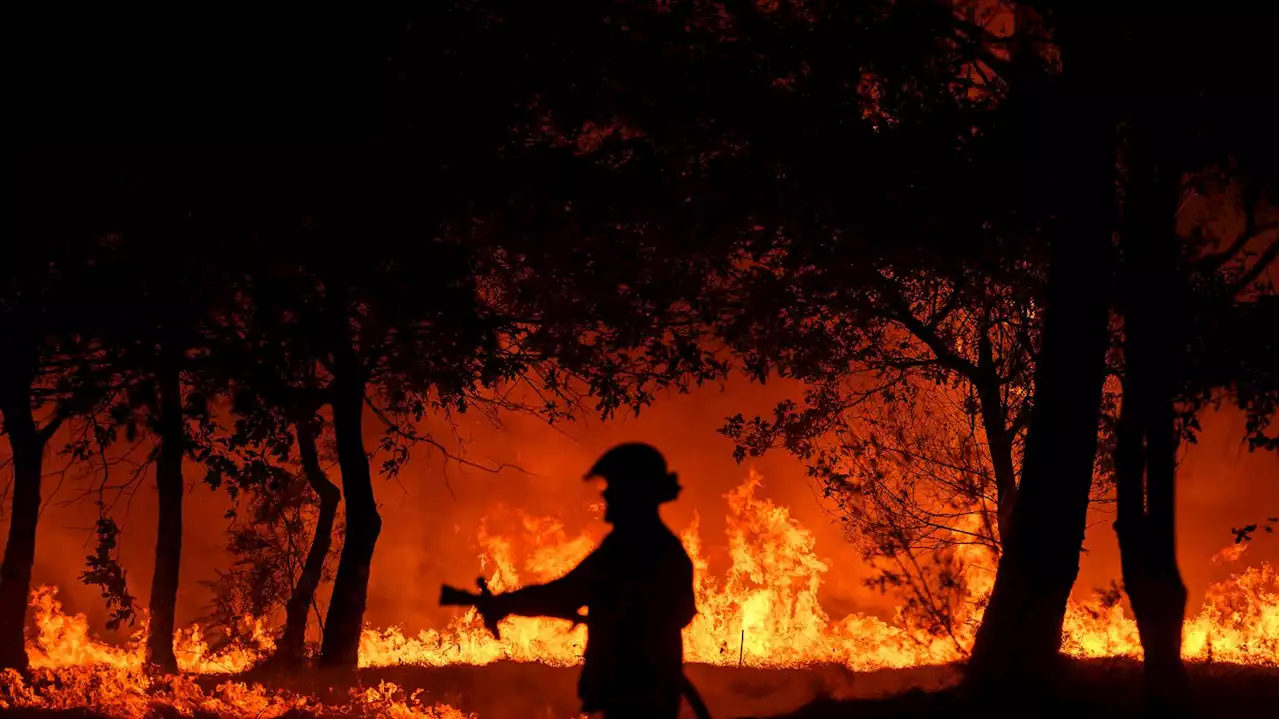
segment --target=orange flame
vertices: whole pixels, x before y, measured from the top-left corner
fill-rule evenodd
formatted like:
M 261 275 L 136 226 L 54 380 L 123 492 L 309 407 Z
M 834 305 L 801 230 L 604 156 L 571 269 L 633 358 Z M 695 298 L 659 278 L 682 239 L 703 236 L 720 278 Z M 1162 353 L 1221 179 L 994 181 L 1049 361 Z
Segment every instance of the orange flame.
M 1228 546 L 1222 549 L 1213 556 L 1211 560 L 1214 564 L 1227 563 L 1231 563 L 1239 560 L 1245 553 L 1249 546 L 1247 543 L 1236 543 Z
M 729 569 L 719 578 L 710 573 L 696 517 L 681 537 L 694 563 L 699 614 L 683 635 L 687 662 L 785 668 L 826 662 L 858 670 L 937 664 L 963 659 L 963 648 L 970 646 L 992 578 L 980 549 L 967 557 L 966 595 L 960 601 L 954 636 L 941 638 L 898 619 L 892 623 L 857 613 L 833 620 L 817 599 L 828 566 L 815 552 L 813 535 L 780 506 L 756 494 L 762 480 L 755 472 L 726 496 Z M 124 647 L 111 647 L 91 637 L 85 616 L 63 614 L 54 588 L 43 587 L 33 592 L 32 607 L 38 634 L 27 643 L 35 676 L 46 678 L 29 685 L 12 671 L 0 680 L 0 707 L 91 708 L 114 717 L 140 716 L 159 703 L 186 714 L 201 711 L 232 717 L 277 717 L 289 711 L 321 707 L 317 699 L 228 680 L 208 694 L 192 681 L 192 675 L 232 674 L 248 668 L 275 648 L 267 623 L 248 617 L 253 642 L 212 652 L 197 625 L 176 633 L 175 646 L 183 676 L 160 681 L 143 672 L 145 624 Z M 581 661 L 586 629 L 563 620 L 512 617 L 502 621 L 500 639 L 488 634 L 474 608 L 444 626 L 407 636 L 397 627 L 364 630 L 360 645 L 360 666 L 486 664 L 505 659 L 569 667 Z M 1280 607 L 1276 569 L 1264 564 L 1211 587 L 1202 609 L 1184 625 L 1185 658 L 1276 666 L 1280 636 Z M 519 536 L 491 534 L 483 524 L 478 534 L 489 587 L 498 592 L 560 576 L 592 550 L 596 540 L 585 535 L 570 536 L 559 520 L 522 516 Z M 1099 601 L 1072 603 L 1066 616 L 1063 652 L 1076 657 L 1142 656 L 1136 626 L 1120 604 Z M 373 717 L 456 719 L 468 716 L 447 705 L 430 705 L 388 682 L 351 694 L 349 708 Z

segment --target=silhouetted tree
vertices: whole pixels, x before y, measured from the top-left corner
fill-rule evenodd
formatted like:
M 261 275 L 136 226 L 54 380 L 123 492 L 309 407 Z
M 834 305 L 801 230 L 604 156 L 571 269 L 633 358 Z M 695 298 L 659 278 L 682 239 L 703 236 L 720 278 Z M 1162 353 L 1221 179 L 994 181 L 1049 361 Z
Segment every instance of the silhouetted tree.
M 1130 595 L 1146 640 L 1152 638 L 1148 674 L 1164 685 L 1164 706 L 1180 694 L 1180 625 L 1185 597 L 1173 557 L 1173 477 L 1176 445 L 1170 389 L 1178 385 L 1180 333 L 1193 323 L 1179 313 L 1187 294 L 1179 291 L 1177 244 L 1171 236 L 1183 176 L 1211 164 L 1226 167 L 1252 163 L 1253 150 L 1238 155 L 1227 149 L 1262 136 L 1258 117 L 1274 114 L 1270 101 L 1263 103 L 1240 69 L 1266 61 L 1250 59 L 1264 41 L 1243 39 L 1258 25 L 1238 8 L 1225 8 L 1208 18 L 1173 12 L 1154 16 L 1120 11 L 1105 28 L 1083 7 L 1064 4 L 1048 12 L 1053 39 L 1061 58 L 1060 97 L 1077 114 L 1060 135 L 1073 150 L 1054 166 L 1094 203 L 1076 210 L 1078 219 L 1091 218 L 1096 238 L 1105 226 L 1121 235 L 1123 286 L 1117 297 L 1124 322 L 1123 408 L 1116 432 L 1116 473 L 1122 553 L 1137 549 L 1124 563 L 1126 573 L 1145 561 L 1147 569 L 1125 576 L 1142 595 L 1143 573 L 1151 582 L 1146 600 Z M 1050 351 L 1054 274 L 1060 260 L 1052 258 L 1043 345 L 1038 360 L 1036 408 L 1032 418 L 1020 502 L 1028 497 L 1032 479 L 1072 471 L 1034 494 L 1049 500 L 1014 522 L 1015 542 L 1025 526 L 1030 534 L 1026 554 L 1006 552 L 970 669 L 979 681 L 1028 669 L 1042 673 L 1059 641 L 1061 613 L 1076 565 L 1087 489 L 1077 474 L 1085 451 L 1086 399 L 1092 408 L 1096 339 L 1108 323 L 1098 309 L 1098 292 L 1080 284 L 1081 297 L 1069 308 L 1059 310 L 1074 318 L 1066 327 L 1080 339 L 1060 354 Z M 1110 253 L 1103 243 L 1083 243 L 1084 228 L 1069 241 L 1073 254 L 1093 246 L 1090 266 L 1074 265 L 1071 284 L 1086 278 L 1100 288 L 1106 286 Z M 1058 389 L 1074 387 L 1074 396 L 1061 398 L 1076 408 L 1071 412 L 1044 400 L 1054 359 L 1073 355 L 1077 360 Z M 1033 471 L 1033 451 L 1042 408 L 1047 426 L 1059 425 L 1047 447 L 1057 443 L 1055 466 Z M 1137 480 L 1143 461 L 1135 446 L 1145 436 L 1147 517 L 1134 506 L 1144 500 Z M 1275 143 L 1268 123 L 1264 144 Z M 1143 93 L 1129 93 L 1121 88 L 1143 86 Z M 1104 203 L 1118 185 L 1123 194 Z M 1117 225 L 1111 208 L 1120 209 L 1122 220 Z
M 432 218 L 409 201 L 428 187 L 410 181 L 408 162 L 370 153 L 317 150 L 308 167 L 315 175 L 285 173 L 282 177 L 292 196 L 279 211 L 280 222 L 263 230 L 271 246 L 257 281 L 263 285 L 282 276 L 302 290 L 290 304 L 270 310 L 298 312 L 301 326 L 313 336 L 314 357 L 325 372 L 346 505 L 345 536 L 326 621 L 321 658 L 326 665 L 354 668 L 371 561 L 381 524 L 374 498 L 368 455 L 364 443 L 363 416 L 371 395 L 402 385 L 412 375 L 423 394 L 412 395 L 425 405 L 430 389 L 445 398 L 501 369 L 489 360 L 496 343 L 484 318 L 479 318 L 466 250 L 456 244 L 432 239 Z M 309 423 L 311 414 L 295 415 Z
M 300 472 L 238 494 L 235 524 L 228 529 L 227 550 L 233 558 L 231 566 L 206 583 L 213 596 L 200 622 L 215 643 L 228 642 L 254 643 L 261 626 L 245 624 L 245 616 L 268 622 L 284 617 L 284 625 L 275 639 L 275 651 L 263 666 L 294 667 L 306 656 L 309 618 L 312 613 L 323 623 L 323 608 L 316 591 L 324 582 L 332 581 L 338 555 L 330 551 L 336 526 L 331 516 L 337 514 L 338 502 L 319 497 Z M 337 485 L 329 485 L 335 494 Z
M 104 160 L 120 180 L 101 190 L 114 200 L 110 220 L 120 239 L 112 267 L 102 270 L 117 289 L 102 301 L 111 318 L 95 330 L 113 356 L 112 368 L 125 385 L 121 402 L 134 411 L 132 419 L 149 432 L 154 446 L 152 456 L 158 501 L 155 561 L 149 603 L 148 662 L 164 672 L 177 672 L 173 638 L 182 551 L 183 466 L 194 445 L 189 425 L 207 417 L 213 397 L 197 390 L 201 362 L 207 361 L 211 319 L 228 308 L 228 266 L 237 255 L 227 246 L 231 215 L 225 209 L 233 176 L 213 153 L 196 150 L 162 152 L 135 148 L 110 152 Z
M 1275 288 L 1267 281 L 1242 302 L 1238 295 L 1254 283 L 1274 254 L 1274 238 L 1261 257 L 1191 258 L 1194 248 L 1175 234 L 1181 184 L 1159 173 L 1135 147 L 1145 140 L 1131 142 L 1128 160 L 1133 182 L 1126 188 L 1121 238 L 1123 261 L 1118 301 L 1123 320 L 1123 400 L 1114 447 L 1117 503 L 1116 533 L 1120 544 L 1124 588 L 1136 617 L 1143 646 L 1146 688 L 1153 707 L 1166 714 L 1184 711 L 1190 690 L 1181 656 L 1183 619 L 1188 595 L 1176 563 L 1176 475 L 1179 444 L 1195 440 L 1201 408 L 1221 402 L 1228 392 L 1247 416 L 1249 447 L 1275 445 L 1270 433 L 1277 392 L 1273 366 L 1274 344 L 1256 336 L 1256 321 L 1275 321 Z M 1205 374 L 1197 370 L 1195 355 L 1212 355 L 1219 370 Z M 1256 238 L 1253 223 L 1247 223 L 1243 235 Z M 1212 274 L 1197 278 L 1197 268 Z M 1232 327 L 1230 337 L 1221 329 Z
M 228 511 L 240 521 L 229 530 L 228 549 L 236 558 L 233 568 L 211 583 L 216 598 L 209 620 L 226 631 L 228 639 L 235 635 L 245 614 L 268 619 L 282 609 L 286 620 L 271 660 L 282 666 L 294 666 L 305 657 L 308 619 L 312 611 L 320 612 L 315 597 L 320 584 L 333 576 L 332 545 L 342 492 L 330 481 L 321 463 L 317 437 L 325 425 L 317 413 L 299 415 L 292 407 L 309 405 L 299 399 L 305 392 L 295 387 L 286 395 L 280 392 L 280 384 L 232 384 L 234 428 L 212 428 L 195 455 L 207 467 L 206 484 L 228 490 L 236 507 Z M 262 390 L 276 397 L 294 396 L 283 404 L 266 404 Z M 321 401 L 322 393 L 310 393 L 315 403 Z
M 921 276 L 895 276 L 860 282 L 847 276 L 862 261 L 857 245 L 804 266 L 804 247 L 792 248 L 797 255 L 777 263 L 761 260 L 751 272 L 768 274 L 768 282 L 745 282 L 753 328 L 737 344 L 755 367 L 807 382 L 804 405 L 784 400 L 770 418 L 733 416 L 721 431 L 737 441 L 739 457 L 782 446 L 806 461 L 871 561 L 884 569 L 876 584 L 904 589 L 933 625 L 961 588 L 952 569 L 939 575 L 930 557 L 942 551 L 957 561 L 956 548 L 971 544 L 980 552 L 960 551 L 970 561 L 996 563 L 1018 489 L 1026 424 L 1030 416 L 1043 284 L 1033 271 L 1019 274 L 985 268 L 941 267 Z M 1108 473 L 1097 467 L 1093 498 L 1104 498 Z M 1035 268 L 1033 257 L 1013 261 Z
M 1149 89 L 1126 106 L 1120 152 L 1123 177 L 1119 244 L 1122 259 L 1115 302 L 1123 323 L 1123 402 L 1114 450 L 1118 507 L 1115 529 L 1120 543 L 1123 578 L 1143 644 L 1146 691 L 1152 709 L 1163 715 L 1185 714 L 1190 693 L 1181 655 L 1183 618 L 1188 595 L 1177 566 L 1175 512 L 1177 454 L 1180 443 L 1195 440 L 1200 410 L 1230 397 L 1245 414 L 1248 447 L 1276 447 L 1272 433 L 1277 390 L 1274 337 L 1251 330 L 1255 322 L 1275 323 L 1276 290 L 1267 274 L 1278 248 L 1274 235 L 1274 102 L 1259 96 L 1253 82 L 1236 77 L 1242 68 L 1264 63 L 1238 16 L 1206 19 L 1175 16 L 1153 26 L 1138 26 L 1131 35 L 1132 60 L 1126 70 Z M 1225 213 L 1201 212 L 1188 239 L 1180 231 L 1196 204 L 1224 206 Z M 1213 228 L 1214 213 L 1235 217 L 1238 230 L 1224 237 Z
M 112 383 L 107 360 L 92 329 L 102 317 L 95 302 L 111 289 L 94 270 L 110 260 L 115 242 L 105 221 L 108 206 L 98 192 L 105 175 L 85 172 L 83 162 L 93 151 L 34 148 L 20 152 L 17 167 L 23 181 L 18 188 L 15 235 L 3 250 L 3 291 L 0 301 L 0 415 L 12 455 L 13 491 L 8 534 L 0 577 L 0 668 L 27 669 L 23 632 L 35 550 L 36 530 L 41 508 L 41 488 L 45 455 L 49 443 L 69 419 L 90 414 L 109 393 L 105 388 Z
M 309 487 L 319 500 L 318 514 L 314 526 L 313 537 L 286 606 L 286 623 L 276 652 L 288 663 L 301 658 L 304 652 L 307 623 L 307 617 L 315 604 L 317 591 L 325 576 L 341 495 L 340 489 L 330 481 L 321 465 L 316 445 L 317 420 L 313 417 L 303 417 L 294 424 L 299 448 L 303 474 Z
M 875 584 L 900 589 L 928 626 L 953 614 L 945 610 L 963 591 L 954 568 L 939 574 L 932 558 L 943 552 L 957 562 L 956 547 L 975 544 L 980 552 L 960 551 L 970 561 L 996 563 L 1006 521 L 1016 496 L 1025 425 L 1030 413 L 1041 282 L 1033 272 L 1023 274 L 957 266 L 949 279 L 946 267 L 912 276 L 856 277 L 849 269 L 866 261 L 856 243 L 820 260 L 806 259 L 803 245 L 754 263 L 743 283 L 754 328 L 737 342 L 742 353 L 759 369 L 806 381 L 805 403 L 781 402 L 771 418 L 734 416 L 721 431 L 738 442 L 738 458 L 782 446 L 805 460 L 869 559 L 882 570 Z
M 226 485 L 234 497 L 247 492 L 251 514 L 246 525 L 233 530 L 232 545 L 241 556 L 239 568 L 218 581 L 219 594 L 234 598 L 252 584 L 270 591 L 250 592 L 264 617 L 277 601 L 285 612 L 285 624 L 272 660 L 282 666 L 293 666 L 304 658 L 308 616 L 316 607 L 316 593 L 327 573 L 331 575 L 330 550 L 342 495 L 321 464 L 318 440 L 327 426 L 320 413 L 329 403 L 331 378 L 320 365 L 322 346 L 311 335 L 313 325 L 305 308 L 315 289 L 303 275 L 276 272 L 271 252 L 263 264 L 245 263 L 237 287 L 241 301 L 215 334 L 218 381 L 226 390 L 235 423 L 201 443 L 201 460 L 210 471 L 206 480 L 215 487 Z M 218 604 L 224 625 L 237 618 L 244 607 L 229 599 Z M 311 535 L 305 551 L 298 546 L 307 530 Z M 270 574 L 270 581 L 255 581 L 262 573 Z M 252 546 L 267 547 L 269 552 L 250 550 Z

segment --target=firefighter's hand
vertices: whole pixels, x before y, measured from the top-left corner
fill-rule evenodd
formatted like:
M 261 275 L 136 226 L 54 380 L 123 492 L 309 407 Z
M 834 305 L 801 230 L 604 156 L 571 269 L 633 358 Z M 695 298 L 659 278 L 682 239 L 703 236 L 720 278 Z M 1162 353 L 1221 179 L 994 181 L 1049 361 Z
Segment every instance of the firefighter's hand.
M 476 606 L 486 628 L 497 638 L 501 639 L 498 624 L 511 613 L 501 605 L 505 604 L 498 597 L 481 597 Z
M 479 578 L 477 582 L 479 593 L 470 592 L 446 585 L 442 586 L 440 605 L 445 606 L 474 606 L 481 616 L 485 626 L 496 638 L 500 638 L 498 627 L 498 623 L 510 614 L 503 599 L 492 594 L 489 590 L 483 578 Z
M 501 639 L 498 623 L 509 615 L 510 611 L 506 609 L 506 602 L 500 597 L 493 595 L 489 589 L 484 578 L 480 577 L 476 582 L 480 591 L 476 605 L 485 626 L 497 639 Z

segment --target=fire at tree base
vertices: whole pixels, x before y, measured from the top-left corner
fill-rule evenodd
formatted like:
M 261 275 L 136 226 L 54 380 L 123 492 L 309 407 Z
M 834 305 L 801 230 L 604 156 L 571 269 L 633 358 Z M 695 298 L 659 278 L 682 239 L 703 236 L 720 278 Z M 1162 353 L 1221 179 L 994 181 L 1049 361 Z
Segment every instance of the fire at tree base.
M 66 711 L 124 719 L 155 714 L 269 719 L 286 715 L 418 717 L 432 718 L 575 717 L 574 684 L 585 635 L 562 620 L 511 618 L 501 624 L 501 639 L 488 634 L 474 609 L 454 618 L 447 627 L 407 636 L 398 628 L 364 630 L 360 649 L 361 671 L 351 687 L 332 686 L 315 675 L 264 678 L 250 671 L 276 647 L 270 623 L 263 618 L 245 618 L 245 640 L 213 652 L 197 625 L 174 634 L 181 675 L 157 680 L 144 674 L 146 620 L 129 643 L 115 647 L 93 638 L 85 616 L 65 614 L 51 586 L 33 591 L 31 614 L 37 631 L 27 644 L 33 675 L 28 682 L 11 672 L 0 679 L 0 709 Z M 889 621 L 859 614 L 832 619 L 817 600 L 828 565 L 814 554 L 814 537 L 782 507 L 756 494 L 761 480 L 755 473 L 725 497 L 729 568 L 718 577 L 710 574 L 696 520 L 681 536 L 695 564 L 699 616 L 685 632 L 685 655 L 691 677 L 718 716 L 772 716 L 831 701 L 898 696 L 875 704 L 890 716 L 930 715 L 942 690 L 959 680 L 957 668 L 980 620 L 989 572 L 975 571 L 965 584 L 967 611 L 945 636 L 912 626 L 903 615 Z M 1251 701 L 1259 678 L 1274 680 L 1280 629 L 1275 568 L 1264 563 L 1210 588 L 1202 608 L 1184 624 L 1184 653 L 1209 698 L 1223 692 L 1222 702 Z M 1126 694 L 1138 698 L 1140 646 L 1135 625 L 1119 604 L 1102 598 L 1069 607 L 1063 652 L 1080 660 L 1078 682 L 1115 698 L 1113 709 L 1123 711 Z M 555 519 L 524 517 L 524 538 L 480 532 L 481 558 L 495 592 L 553 578 L 575 564 L 596 542 L 589 536 L 569 536 Z M 514 546 L 537 546 L 518 558 Z

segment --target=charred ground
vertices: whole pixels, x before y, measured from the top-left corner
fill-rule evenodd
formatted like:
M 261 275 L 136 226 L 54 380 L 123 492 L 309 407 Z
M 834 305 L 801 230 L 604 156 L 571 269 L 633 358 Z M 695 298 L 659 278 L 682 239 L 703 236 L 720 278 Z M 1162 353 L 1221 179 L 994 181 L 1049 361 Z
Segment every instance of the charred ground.
M 856 673 L 837 667 L 819 666 L 786 670 L 691 665 L 687 668 L 716 716 L 743 719 L 836 719 L 844 717 L 934 719 L 979 715 L 1001 716 L 988 708 L 966 700 L 953 686 L 961 671 L 958 667 L 929 667 Z M 356 681 L 367 687 L 389 680 L 409 689 L 422 689 L 424 702 L 442 702 L 485 719 L 567 719 L 578 716 L 574 692 L 577 668 L 560 668 L 534 664 L 504 662 L 484 667 L 456 666 L 442 668 L 398 667 L 361 670 Z M 1028 714 L 1062 713 L 1107 719 L 1144 716 L 1140 664 L 1131 660 L 1070 661 L 1060 683 L 1039 698 L 1043 705 L 1026 705 Z M 1275 668 L 1196 663 L 1190 665 L 1193 690 L 1192 717 L 1240 716 L 1266 712 L 1275 702 Z M 274 688 L 329 697 L 336 707 L 346 700 L 346 686 L 325 683 L 314 675 L 270 679 L 248 675 L 236 678 L 262 681 Z M 53 719 L 105 719 L 103 715 L 85 709 L 49 710 L 21 710 L 9 711 L 8 716 Z M 295 712 L 283 715 L 292 719 L 358 717 L 366 714 Z M 157 705 L 150 717 L 176 716 L 172 708 Z M 232 677 L 199 679 L 209 690 Z M 217 715 L 197 712 L 198 719 L 216 719 Z

